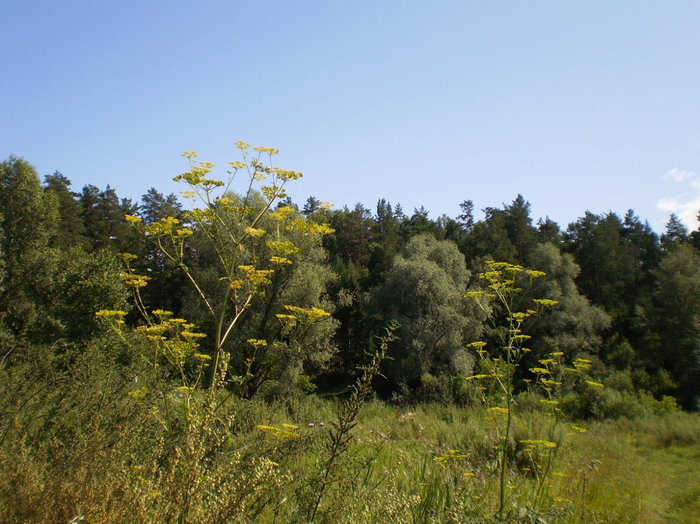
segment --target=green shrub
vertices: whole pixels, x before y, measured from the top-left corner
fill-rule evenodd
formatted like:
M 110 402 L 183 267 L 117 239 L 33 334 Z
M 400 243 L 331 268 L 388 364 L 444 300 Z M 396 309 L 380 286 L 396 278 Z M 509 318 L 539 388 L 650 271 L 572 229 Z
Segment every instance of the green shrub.
M 641 389 L 638 394 L 639 403 L 646 412 L 656 415 L 663 415 L 678 412 L 680 409 L 675 398 L 667 395 L 662 395 L 661 399 L 657 400 L 653 395 Z

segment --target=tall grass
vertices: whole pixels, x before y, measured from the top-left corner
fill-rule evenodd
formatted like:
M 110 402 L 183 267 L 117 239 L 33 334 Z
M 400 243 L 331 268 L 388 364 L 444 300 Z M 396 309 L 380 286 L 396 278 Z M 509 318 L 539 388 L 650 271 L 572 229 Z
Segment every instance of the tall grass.
M 189 519 L 199 522 L 308 523 L 310 508 L 316 506 L 315 522 L 337 523 L 446 523 L 495 521 L 499 509 L 500 467 L 497 456 L 498 435 L 483 408 L 429 404 L 400 408 L 375 400 L 366 401 L 355 417 L 342 454 L 332 461 L 320 499 L 318 490 L 328 463 L 328 441 L 341 401 L 301 395 L 274 402 L 235 400 L 216 416 L 168 441 L 159 425 L 127 393 L 128 372 L 107 371 L 109 356 L 96 347 L 77 361 L 70 381 L 46 374 L 47 388 L 38 383 L 20 389 L 21 373 L 5 374 L 1 392 L 12 406 L 22 406 L 22 395 L 36 394 L 23 410 L 5 406 L 2 429 L 7 435 L 0 449 L 0 522 L 176 522 L 181 506 L 188 505 Z M 524 449 L 512 444 L 506 479 L 509 496 L 503 520 L 517 522 L 697 522 L 700 482 L 696 475 L 700 462 L 700 417 L 678 412 L 593 422 L 575 422 L 586 434 L 563 427 L 560 452 L 536 512 L 531 503 L 538 487 L 536 464 Z M 522 408 L 513 420 L 513 441 L 543 438 L 546 413 Z M 260 429 L 261 425 L 287 430 L 296 436 L 284 438 Z

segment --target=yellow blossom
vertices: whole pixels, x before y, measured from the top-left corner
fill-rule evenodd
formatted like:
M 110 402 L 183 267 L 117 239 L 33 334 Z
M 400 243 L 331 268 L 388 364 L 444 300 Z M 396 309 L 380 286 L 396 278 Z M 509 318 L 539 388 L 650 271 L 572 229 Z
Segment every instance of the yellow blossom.
M 551 307 L 557 305 L 559 302 L 555 300 L 545 299 L 535 299 L 532 301 L 544 307 Z
M 95 313 L 96 316 L 102 318 L 122 318 L 126 316 L 126 312 L 118 310 L 100 310 Z
M 244 231 L 245 231 L 245 233 L 253 237 L 260 237 L 266 233 L 267 232 L 263 229 L 258 229 L 250 227 L 246 227 Z
M 270 262 L 277 265 L 286 265 L 294 263 L 289 259 L 284 257 L 275 256 L 270 257 Z

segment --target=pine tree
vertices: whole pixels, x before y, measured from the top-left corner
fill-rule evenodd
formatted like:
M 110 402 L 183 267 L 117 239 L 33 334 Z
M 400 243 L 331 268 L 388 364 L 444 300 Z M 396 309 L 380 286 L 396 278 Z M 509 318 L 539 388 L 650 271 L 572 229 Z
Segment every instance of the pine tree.
M 54 243 L 55 246 L 65 249 L 71 246 L 78 246 L 84 249 L 88 249 L 90 244 L 86 234 L 86 230 L 81 215 L 81 206 L 78 199 L 80 195 L 70 190 L 71 181 L 66 177 L 57 171 L 52 175 L 45 175 L 44 182 L 47 192 L 54 194 L 57 198 L 59 215 L 60 217 L 58 231 Z

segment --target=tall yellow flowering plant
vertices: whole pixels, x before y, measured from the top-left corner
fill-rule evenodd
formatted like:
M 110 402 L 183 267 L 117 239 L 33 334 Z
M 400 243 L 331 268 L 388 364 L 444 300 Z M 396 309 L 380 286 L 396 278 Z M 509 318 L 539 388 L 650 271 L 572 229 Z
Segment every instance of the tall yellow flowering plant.
M 146 225 L 139 216 L 127 215 L 125 219 L 154 244 L 158 253 L 179 268 L 189 281 L 211 321 L 210 341 L 206 346 L 201 342 L 207 338 L 194 324 L 167 311 L 151 308 L 142 300 L 141 289 L 148 284 L 149 276 L 139 274 L 131 267 L 136 255 L 123 254 L 125 268 L 121 277 L 131 290 L 142 323 L 133 330 L 125 330 L 124 311 L 101 311 L 96 314 L 107 321 L 126 340 L 128 336 L 143 337 L 141 356 L 153 372 L 152 389 L 145 385 L 129 394 L 147 406 L 171 438 L 174 451 L 169 459 L 172 475 L 169 479 L 157 473 L 151 481 L 161 488 L 166 483 L 171 493 L 167 504 L 175 504 L 178 522 L 196 518 L 190 513 L 195 504 L 200 508 L 212 503 L 212 482 L 223 486 L 234 471 L 224 470 L 212 459 L 212 452 L 225 442 L 227 429 L 217 413 L 230 394 L 220 396 L 219 391 L 232 383 L 228 373 L 232 336 L 244 320 L 256 297 L 264 294 L 276 271 L 292 265 L 298 249 L 289 239 L 292 233 L 304 236 L 332 233 L 330 226 L 301 219 L 294 209 L 284 205 L 272 211 L 273 204 L 286 197 L 285 184 L 301 177 L 301 173 L 274 167 L 273 160 L 278 150 L 266 147 L 251 148 L 246 142 L 236 142 L 243 159 L 231 163 L 224 180 L 212 177 L 213 164 L 197 160 L 197 152 L 189 151 L 182 154 L 189 162 L 189 170 L 174 179 L 190 186 L 183 194 L 196 203 L 182 221 L 172 216 Z M 289 303 L 277 317 L 281 330 L 289 340 L 330 314 L 317 307 L 306 309 Z M 188 263 L 188 253 L 195 237 L 215 253 L 218 286 L 204 286 Z M 245 176 L 245 191 L 237 195 L 229 192 L 235 179 Z M 265 351 L 267 340 L 251 339 L 247 342 L 258 351 Z M 265 486 L 246 486 L 253 493 Z M 269 231 L 260 226 L 267 223 Z
M 182 270 L 199 297 L 215 327 L 208 388 L 226 384 L 229 354 L 225 349 L 225 345 L 251 305 L 254 297 L 264 293 L 276 269 L 292 264 L 291 255 L 299 250 L 281 233 L 287 230 L 300 230 L 308 234 L 322 235 L 333 231 L 327 224 L 317 224 L 296 218 L 295 210 L 285 205 L 271 212 L 273 204 L 286 196 L 286 183 L 303 177 L 301 173 L 275 167 L 272 161 L 278 150 L 267 147 L 250 148 L 249 144 L 238 141 L 235 146 L 241 151 L 242 160 L 229 163 L 228 177 L 224 180 L 209 177 L 215 165 L 197 160 L 197 152 L 189 151 L 182 155 L 188 159 L 190 170 L 174 178 L 189 185 L 189 189 L 182 194 L 200 204 L 186 214 L 186 225 L 172 216 L 145 226 L 139 217 L 127 215 L 126 219 L 139 229 L 155 245 L 160 253 Z M 187 263 L 187 245 L 195 230 L 215 252 L 218 265 L 220 286 L 213 291 L 206 291 Z M 149 312 L 141 300 L 139 291 L 147 282 L 148 276 L 135 275 L 129 267 L 123 278 L 132 289 L 137 308 L 149 326 L 154 312 Z M 278 315 L 283 324 L 307 324 L 328 315 L 319 310 L 309 311 L 289 304 L 289 315 Z M 246 191 L 241 197 L 231 198 L 229 191 L 234 181 L 243 172 L 246 176 Z M 274 220 L 274 227 L 271 232 L 261 228 L 260 223 L 266 215 Z M 192 330 L 185 330 L 186 335 L 190 340 L 202 335 L 193 335 Z M 256 339 L 250 343 L 263 347 L 266 341 Z M 260 254 L 270 254 L 269 260 L 261 260 Z
M 505 315 L 505 331 L 496 327 L 495 331 L 501 335 L 500 346 L 495 352 L 488 353 L 485 341 L 472 342 L 469 346 L 476 350 L 480 359 L 480 373 L 467 378 L 467 380 L 477 380 L 483 384 L 478 387 L 482 394 L 484 401 L 490 404 L 495 397 L 502 401 L 488 407 L 489 413 L 495 421 L 499 437 L 500 481 L 498 517 L 502 519 L 506 501 L 506 474 L 508 467 L 508 447 L 512 431 L 515 388 L 515 372 L 521 360 L 531 350 L 525 345 L 530 336 L 524 333 L 524 324 L 527 319 L 542 313 L 545 309 L 557 305 L 556 301 L 545 299 L 537 299 L 533 301 L 534 307 L 519 312 L 518 307 L 524 290 L 519 286 L 523 281 L 530 285 L 534 279 L 544 276 L 543 272 L 525 269 L 521 266 L 503 262 L 487 261 L 487 270 L 479 276 L 486 283 L 487 291 L 472 291 L 467 294 L 467 298 L 473 299 L 493 320 L 495 307 L 501 307 Z
M 508 448 L 513 443 L 512 433 L 516 403 L 516 374 L 525 356 L 532 351 L 527 345 L 531 337 L 525 332 L 527 322 L 558 305 L 557 301 L 545 298 L 528 298 L 528 290 L 536 278 L 544 277 L 545 273 L 504 262 L 486 261 L 487 270 L 479 275 L 486 285 L 486 291 L 470 291 L 466 297 L 475 300 L 479 306 L 491 319 L 499 346 L 492 348 L 484 341 L 476 341 L 469 344 L 479 355 L 478 373 L 465 380 L 478 382 L 477 388 L 495 424 L 499 440 L 497 447 L 499 454 L 499 496 L 497 517 L 503 520 L 506 503 L 509 462 Z M 584 381 L 590 386 L 603 387 L 590 379 L 587 374 L 590 364 L 589 360 L 577 358 L 568 366 L 562 352 L 553 352 L 547 358 L 539 359 L 536 366 L 529 368 L 532 378 L 523 380 L 539 394 L 542 407 L 551 422 L 546 429 L 546 439 L 523 439 L 516 444 L 530 460 L 530 468 L 537 481 L 532 496 L 532 508 L 536 509 L 542 500 L 546 480 L 552 471 L 554 457 L 559 444 L 556 437 L 557 429 L 563 417 L 560 405 L 564 392 L 574 389 L 577 382 Z M 504 325 L 499 325 L 496 317 L 505 319 Z M 573 425 L 573 431 L 586 431 Z

